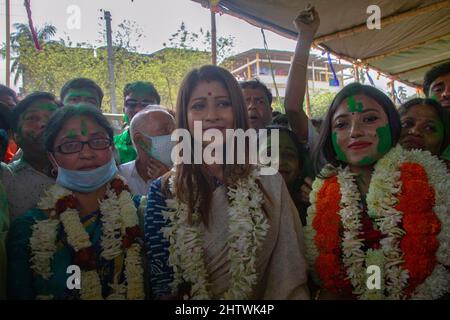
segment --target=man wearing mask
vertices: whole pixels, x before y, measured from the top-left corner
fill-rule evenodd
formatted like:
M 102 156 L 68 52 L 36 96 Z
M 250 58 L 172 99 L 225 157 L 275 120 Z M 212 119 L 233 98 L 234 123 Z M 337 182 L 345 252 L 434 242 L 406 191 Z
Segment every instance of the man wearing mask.
M 101 109 L 103 96 L 104 96 L 103 92 L 99 85 L 92 80 L 87 78 L 76 78 L 69 81 L 63 86 L 61 90 L 60 97 L 61 101 L 64 106 L 72 105 L 76 105 L 82 103 L 89 104 Z
M 171 151 L 174 144 L 171 140 L 171 135 L 175 127 L 175 121 L 172 115 L 161 107 L 153 106 L 148 107 L 136 114 L 130 124 L 130 132 L 133 143 L 137 151 L 137 156 L 136 160 L 123 164 L 119 168 L 119 172 L 126 180 L 131 190 L 131 193 L 135 195 L 147 195 L 148 187 L 150 182 L 167 172 L 172 165 L 171 156 Z
M 124 100 L 124 105 L 125 121 L 127 125 L 129 125 L 134 116 L 148 105 L 158 105 L 160 102 L 160 96 L 151 82 L 137 81 L 136 82 L 130 83 L 125 86 L 123 94 Z M 137 155 L 136 151 L 132 143 L 128 127 L 123 133 L 114 137 L 114 143 L 120 159 L 120 163 L 126 163 L 135 159 Z
M 48 121 L 51 116 L 57 109 L 58 105 L 53 94 L 45 92 L 36 92 L 31 94 L 17 104 L 12 113 L 11 122 L 14 133 L 15 140 L 24 153 L 21 158 L 7 165 L 2 163 L 1 174 L 1 179 L 4 185 L 7 195 L 11 221 L 21 214 L 36 205 L 45 190 L 55 182 L 55 178 L 51 171 L 51 166 L 44 147 L 43 134 Z

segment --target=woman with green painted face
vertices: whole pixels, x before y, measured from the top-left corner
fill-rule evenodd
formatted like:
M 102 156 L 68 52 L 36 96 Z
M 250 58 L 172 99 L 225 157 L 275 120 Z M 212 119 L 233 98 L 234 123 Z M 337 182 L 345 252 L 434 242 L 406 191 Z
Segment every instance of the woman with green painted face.
M 288 188 L 289 193 L 297 208 L 303 225 L 306 225 L 306 214 L 307 204 L 301 201 L 300 196 L 300 187 L 304 178 L 306 177 L 311 170 L 307 170 L 311 167 L 311 161 L 305 146 L 301 144 L 293 131 L 285 126 L 271 125 L 265 128 L 268 130 L 268 136 L 267 143 L 259 149 L 260 154 L 270 154 L 271 142 L 271 131 L 275 129 L 279 130 L 279 159 L 275 160 L 279 162 L 278 171 L 282 176 L 284 181 Z
M 450 167 L 450 157 L 446 153 L 447 147 L 450 141 L 450 129 L 449 116 L 438 102 L 432 99 L 415 98 L 405 103 L 398 110 L 400 115 L 402 126 L 400 143 L 404 148 L 409 150 L 414 149 L 426 150 L 435 155 L 440 157 Z
M 313 184 L 305 231 L 305 240 L 307 247 L 307 258 L 311 268 L 313 281 L 317 287 L 316 297 L 322 299 L 402 299 L 409 298 L 438 299 L 450 290 L 450 274 L 446 269 L 450 264 L 450 250 L 447 245 L 450 240 L 449 202 L 450 176 L 442 162 L 430 153 L 417 150 L 409 152 L 398 145 L 401 129 L 400 118 L 394 105 L 388 97 L 374 87 L 353 83 L 345 87 L 336 95 L 325 118 L 319 140 L 314 153 L 315 164 L 321 155 L 329 163 L 321 170 Z

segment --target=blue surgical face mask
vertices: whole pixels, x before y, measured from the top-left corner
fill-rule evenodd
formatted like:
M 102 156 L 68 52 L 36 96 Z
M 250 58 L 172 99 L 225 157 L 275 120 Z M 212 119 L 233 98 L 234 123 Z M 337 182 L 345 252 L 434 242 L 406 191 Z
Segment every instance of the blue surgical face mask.
M 167 166 L 171 168 L 173 164 L 171 156 L 172 149 L 176 142 L 171 141 L 171 135 L 152 136 L 142 133 L 145 138 L 151 142 L 151 147 L 146 150 L 147 154 L 161 162 Z
M 109 162 L 102 166 L 95 169 L 86 171 L 69 170 L 58 166 L 58 174 L 56 182 L 62 186 L 70 190 L 77 191 L 82 193 L 86 193 L 94 191 L 98 189 L 113 179 L 116 175 L 118 171 L 114 158 L 112 158 Z

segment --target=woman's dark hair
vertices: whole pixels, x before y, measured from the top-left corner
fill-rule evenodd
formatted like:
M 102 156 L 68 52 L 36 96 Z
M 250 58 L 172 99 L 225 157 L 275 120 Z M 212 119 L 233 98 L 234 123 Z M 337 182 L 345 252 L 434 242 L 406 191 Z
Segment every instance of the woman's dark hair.
M 383 109 L 387 116 L 392 138 L 392 146 L 396 145 L 399 140 L 401 131 L 401 124 L 398 112 L 394 104 L 389 97 L 379 90 L 374 87 L 357 83 L 351 83 L 343 88 L 334 98 L 330 106 L 323 122 L 317 143 L 313 150 L 313 157 L 314 167 L 316 174 L 320 173 L 321 168 L 320 165 L 322 156 L 330 165 L 337 167 L 345 164 L 337 159 L 335 151 L 332 142 L 332 119 L 337 109 L 344 100 L 351 96 L 358 95 L 364 95 L 369 97 L 376 101 Z
M 434 100 L 429 98 L 425 99 L 421 98 L 415 98 L 406 102 L 400 106 L 398 110 L 400 117 L 406 114 L 409 110 L 411 108 L 418 105 L 423 106 L 428 106 L 432 108 L 437 114 L 439 119 L 442 123 L 444 128 L 444 138 L 440 152 L 442 152 L 448 144 L 450 137 L 450 119 L 449 117 L 450 113 L 446 112 L 440 103 Z
M 7 131 L 11 129 L 11 115 L 12 113 L 10 108 L 6 105 L 0 102 L 0 129 L 5 129 L 3 130 Z
M 4 85 L 0 84 L 0 95 L 3 95 L 10 96 L 14 101 L 16 105 L 18 103 L 18 99 L 15 91 L 8 87 Z
M 103 115 L 99 109 L 91 105 L 87 104 L 78 104 L 74 106 L 67 106 L 63 107 L 54 113 L 47 124 L 44 134 L 44 139 L 45 147 L 48 152 L 53 152 L 54 143 L 57 136 L 60 131 L 63 127 L 67 121 L 76 116 L 84 116 L 92 118 L 95 122 L 107 132 L 109 138 L 113 141 L 113 130 L 107 118 Z

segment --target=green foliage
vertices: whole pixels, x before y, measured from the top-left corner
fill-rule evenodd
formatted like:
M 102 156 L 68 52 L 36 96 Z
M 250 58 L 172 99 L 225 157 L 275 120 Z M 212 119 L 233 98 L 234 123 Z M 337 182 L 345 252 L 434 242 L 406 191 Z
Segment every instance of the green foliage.
M 200 28 L 199 32 L 192 32 L 188 30 L 184 22 L 182 22 L 179 28 L 175 33 L 171 35 L 168 45 L 166 43 L 163 45 L 173 48 L 185 49 L 198 51 L 202 51 L 210 55 L 211 51 L 212 36 L 210 31 Z M 233 54 L 234 41 L 234 37 L 230 36 L 220 36 L 216 38 L 217 56 L 217 60 L 219 64 L 225 59 Z
M 321 91 L 321 92 L 310 94 L 311 116 L 311 118 L 323 118 L 328 110 L 328 109 L 336 94 L 337 93 L 329 92 Z
M 102 109 L 106 112 L 110 112 L 110 99 L 107 61 L 108 59 L 106 46 L 95 48 L 91 45 L 84 43 L 72 43 L 69 38 L 56 41 L 49 41 L 55 30 L 47 27 L 47 34 L 42 35 L 41 44 L 43 50 L 37 51 L 24 28 L 19 33 L 14 43 L 15 57 L 23 77 L 23 85 L 24 93 L 30 93 L 34 91 L 49 91 L 58 96 L 60 89 L 66 81 L 76 77 L 87 77 L 98 83 L 105 93 Z M 193 68 L 197 68 L 211 62 L 210 53 L 198 50 L 190 50 L 182 34 L 180 46 L 174 38 L 171 43 L 174 47 L 168 47 L 151 55 L 137 53 L 138 43 L 142 36 L 138 26 L 133 21 L 123 21 L 114 33 L 114 59 L 117 105 L 118 112 L 123 112 L 123 103 L 122 99 L 123 89 L 127 83 L 140 80 L 153 82 L 161 97 L 161 104 L 171 108 L 175 107 L 179 87 L 184 76 Z M 224 45 L 230 45 L 230 42 L 223 41 Z M 194 35 L 184 29 L 190 37 Z

